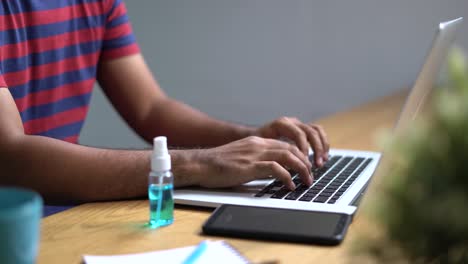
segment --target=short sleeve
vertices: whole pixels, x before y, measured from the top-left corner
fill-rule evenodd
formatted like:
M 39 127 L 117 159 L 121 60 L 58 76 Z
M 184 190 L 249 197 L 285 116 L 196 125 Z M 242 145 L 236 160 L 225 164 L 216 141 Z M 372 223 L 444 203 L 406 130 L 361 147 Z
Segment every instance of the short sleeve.
M 138 53 L 140 52 L 140 50 L 133 33 L 127 13 L 126 6 L 122 0 L 108 0 L 108 10 L 102 49 L 101 58 L 103 60 L 113 59 Z
M 0 69 L 0 88 L 5 87 L 7 87 L 6 83 L 3 77 L 2 71 Z

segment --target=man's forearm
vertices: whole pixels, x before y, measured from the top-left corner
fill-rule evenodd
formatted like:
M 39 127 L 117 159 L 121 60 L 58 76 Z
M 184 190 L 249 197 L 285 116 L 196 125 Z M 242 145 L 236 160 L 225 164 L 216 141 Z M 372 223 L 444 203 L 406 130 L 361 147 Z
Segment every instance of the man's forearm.
M 150 116 L 149 115 L 148 122 L 143 122 L 141 129 L 144 138 L 150 142 L 154 135 L 163 135 L 168 136 L 170 145 L 174 146 L 191 147 L 198 147 L 217 146 L 252 135 L 254 130 L 253 128 L 223 121 L 217 120 L 187 105 L 172 99 L 166 99 L 163 104 L 155 105 Z
M 2 146 L 0 156 L 2 168 L 2 174 L 0 182 L 4 184 L 28 187 L 39 191 L 48 202 L 79 202 L 124 199 L 139 197 L 146 195 L 147 177 L 149 169 L 150 151 L 142 151 L 108 150 L 75 145 L 44 137 L 34 136 L 22 136 Z
M 150 158 L 151 152 L 146 150 L 137 151 L 133 150 L 115 150 L 94 148 L 72 144 L 49 138 L 37 136 L 21 136 L 2 144 L 0 155 L 0 164 L 2 168 L 0 179 L 0 185 L 8 185 L 21 186 L 33 189 L 41 193 L 47 203 L 70 203 L 128 199 L 146 197 L 148 182 L 147 178 L 150 170 Z M 176 187 L 200 184 L 197 172 L 197 164 L 194 159 L 195 152 L 175 150 L 171 152 Z

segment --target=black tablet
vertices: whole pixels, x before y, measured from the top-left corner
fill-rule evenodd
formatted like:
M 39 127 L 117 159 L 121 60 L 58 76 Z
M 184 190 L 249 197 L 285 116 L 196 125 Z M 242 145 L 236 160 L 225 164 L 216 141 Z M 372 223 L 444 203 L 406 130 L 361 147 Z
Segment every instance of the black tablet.
M 218 207 L 202 227 L 204 233 L 208 235 L 215 235 L 257 239 L 319 244 L 326 245 L 337 245 L 344 239 L 347 229 L 352 219 L 352 216 L 344 214 L 285 209 L 231 205 L 223 205 Z

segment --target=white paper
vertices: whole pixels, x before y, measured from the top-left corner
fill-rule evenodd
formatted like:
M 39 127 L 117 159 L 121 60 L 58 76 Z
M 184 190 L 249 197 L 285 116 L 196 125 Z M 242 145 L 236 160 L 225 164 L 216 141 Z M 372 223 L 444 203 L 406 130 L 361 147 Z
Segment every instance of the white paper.
M 172 249 L 168 250 L 126 255 L 100 256 L 84 255 L 84 262 L 87 264 L 155 264 L 159 263 L 170 264 L 179 264 L 186 260 L 195 249 L 196 245 L 187 247 Z M 239 253 L 223 241 L 217 241 L 213 242 L 209 241 L 206 249 L 196 261 L 195 263 L 220 263 L 227 264 L 248 263 Z

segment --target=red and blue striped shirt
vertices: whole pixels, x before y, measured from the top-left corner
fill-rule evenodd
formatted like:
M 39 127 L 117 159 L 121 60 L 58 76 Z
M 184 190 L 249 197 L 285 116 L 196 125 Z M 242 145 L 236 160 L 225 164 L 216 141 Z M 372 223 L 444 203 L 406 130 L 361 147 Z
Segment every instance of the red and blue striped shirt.
M 23 122 L 25 133 L 31 135 L 40 135 L 76 143 L 87 113 L 93 87 L 96 80 L 97 65 L 101 61 L 134 54 L 139 52 L 126 12 L 125 4 L 121 0 L 0 0 L 0 87 L 7 87 L 13 96 Z

